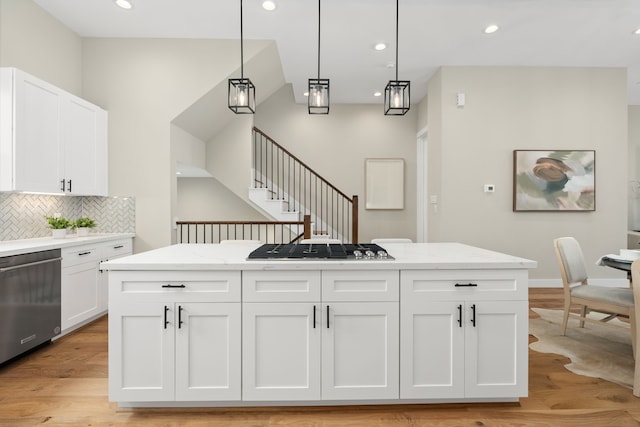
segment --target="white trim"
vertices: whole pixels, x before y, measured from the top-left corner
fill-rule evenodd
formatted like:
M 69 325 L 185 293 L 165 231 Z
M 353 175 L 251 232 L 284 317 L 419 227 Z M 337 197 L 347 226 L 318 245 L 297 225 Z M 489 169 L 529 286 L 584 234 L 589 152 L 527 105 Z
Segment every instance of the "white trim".
M 428 213 L 427 196 L 428 183 L 427 166 L 427 147 L 428 129 L 425 127 L 417 133 L 417 150 L 416 155 L 417 162 L 416 180 L 417 202 L 416 206 L 417 210 L 416 219 L 417 223 L 416 232 L 416 242 L 422 243 L 427 241 L 427 217 Z

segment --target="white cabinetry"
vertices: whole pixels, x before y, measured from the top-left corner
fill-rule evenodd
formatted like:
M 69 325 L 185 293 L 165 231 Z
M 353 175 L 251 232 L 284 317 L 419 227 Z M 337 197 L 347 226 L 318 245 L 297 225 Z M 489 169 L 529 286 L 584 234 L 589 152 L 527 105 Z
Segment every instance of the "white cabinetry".
M 110 296 L 109 337 L 109 398 L 118 401 L 188 401 L 241 400 L 241 348 L 240 271 L 216 272 L 172 271 L 160 272 L 109 272 Z
M 293 271 L 261 272 L 247 271 L 243 273 L 243 400 L 321 400 L 398 399 L 398 360 L 399 336 L 398 291 L 399 275 L 397 271 Z
M 97 316 L 100 312 L 100 295 L 98 273 L 100 254 L 98 244 L 62 248 L 62 269 L 61 292 L 62 328 L 63 333 L 69 332 L 74 327 L 93 317 Z
M 108 242 L 96 242 L 89 244 L 64 248 L 62 250 L 61 310 L 62 314 L 62 334 L 67 333 L 105 313 L 108 308 L 108 291 L 106 274 L 99 270 L 99 264 L 103 261 L 131 254 L 132 248 L 132 238 L 127 238 Z
M 80 195 L 107 195 L 107 112 L 98 107 L 33 76 L 14 68 L 0 68 L 0 191 L 20 191 Z
M 528 329 L 527 272 L 518 270 L 465 270 L 449 271 L 427 270 L 409 270 L 401 272 L 401 384 L 400 397 L 404 399 L 417 398 L 499 398 L 527 395 Z

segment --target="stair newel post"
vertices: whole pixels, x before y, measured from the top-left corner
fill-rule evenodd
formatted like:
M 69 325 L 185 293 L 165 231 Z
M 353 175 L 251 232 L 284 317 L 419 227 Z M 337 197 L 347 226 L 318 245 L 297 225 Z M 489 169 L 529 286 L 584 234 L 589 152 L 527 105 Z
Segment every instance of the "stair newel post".
M 352 243 L 356 243 L 359 241 L 358 236 L 358 196 L 353 194 L 352 199 Z
M 311 237 L 311 216 L 305 213 L 304 218 L 304 239 L 310 239 Z

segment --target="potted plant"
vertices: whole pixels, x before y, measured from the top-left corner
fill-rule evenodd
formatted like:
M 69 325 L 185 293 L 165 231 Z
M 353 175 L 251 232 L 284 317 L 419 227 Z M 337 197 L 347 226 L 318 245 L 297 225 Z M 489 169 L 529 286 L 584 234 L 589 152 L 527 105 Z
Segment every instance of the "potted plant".
M 76 230 L 78 236 L 84 236 L 88 235 L 89 229 L 93 228 L 97 225 L 93 219 L 86 217 L 82 217 L 75 220 L 73 226 Z
M 65 238 L 67 233 L 67 229 L 73 225 L 73 222 L 61 216 L 53 216 L 49 217 L 46 217 L 50 229 L 52 229 L 52 234 L 54 238 Z

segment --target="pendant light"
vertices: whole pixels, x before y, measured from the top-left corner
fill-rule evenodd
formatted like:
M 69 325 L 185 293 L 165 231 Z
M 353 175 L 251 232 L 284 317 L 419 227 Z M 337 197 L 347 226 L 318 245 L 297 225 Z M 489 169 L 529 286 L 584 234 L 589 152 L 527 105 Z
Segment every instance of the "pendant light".
M 320 14 L 321 10 L 320 5 L 320 0 L 318 0 L 318 75 L 317 79 L 308 79 L 308 114 L 329 114 L 330 97 L 329 88 L 330 84 L 328 79 L 320 79 L 320 72 Z
M 244 78 L 243 69 L 243 0 L 240 0 L 240 39 L 241 71 L 241 75 L 239 79 L 228 79 L 228 107 L 236 114 L 255 114 L 255 87 L 249 78 Z
M 385 89 L 384 112 L 385 115 L 404 115 L 410 110 L 410 81 L 402 81 L 398 80 L 398 25 L 399 17 L 398 6 L 399 0 L 396 0 L 396 59 L 395 63 L 396 75 L 396 79 L 389 81 Z

